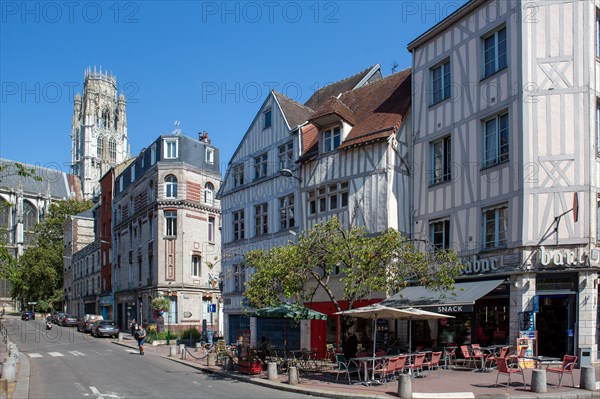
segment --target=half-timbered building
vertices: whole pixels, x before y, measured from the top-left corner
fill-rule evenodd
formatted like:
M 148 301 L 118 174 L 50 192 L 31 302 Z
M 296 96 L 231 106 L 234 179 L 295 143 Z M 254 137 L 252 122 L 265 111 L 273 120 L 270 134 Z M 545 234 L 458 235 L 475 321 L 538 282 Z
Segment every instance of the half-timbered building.
M 598 347 L 598 303 L 600 156 L 600 102 L 598 98 L 600 46 L 599 40 L 600 2 L 582 1 L 472 0 L 409 44 L 413 65 L 412 135 L 414 139 L 414 195 L 412 232 L 416 238 L 430 241 L 436 248 L 456 248 L 464 263 L 457 285 L 474 281 L 481 288 L 468 306 L 442 309 L 453 313 L 456 318 L 431 324 L 431 339 L 438 346 L 473 342 L 518 344 L 519 331 L 537 331 L 537 344 L 529 348 L 543 355 L 562 357 L 565 353 L 578 354 L 579 348 L 587 347 L 595 361 Z

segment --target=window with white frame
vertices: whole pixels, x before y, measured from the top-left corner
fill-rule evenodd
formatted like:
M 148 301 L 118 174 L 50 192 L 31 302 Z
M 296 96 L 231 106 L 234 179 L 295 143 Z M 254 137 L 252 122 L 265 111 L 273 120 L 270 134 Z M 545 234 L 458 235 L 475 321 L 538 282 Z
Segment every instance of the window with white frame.
M 165 235 L 169 237 L 176 236 L 177 234 L 177 211 L 171 210 L 169 211 L 164 211 L 165 223 Z
M 204 192 L 204 202 L 208 205 L 213 205 L 214 199 L 214 186 L 211 182 L 207 182 L 205 185 Z
M 152 143 L 151 149 L 150 164 L 153 165 L 156 163 L 156 143 L 154 143 L 153 145 Z
M 330 211 L 334 211 L 348 206 L 349 185 L 347 181 L 345 182 L 341 182 L 329 184 L 326 186 L 322 186 L 307 192 L 308 204 L 308 214 L 313 215 Z
M 446 137 L 431 143 L 432 165 L 432 176 L 431 183 L 434 184 L 449 181 L 451 180 L 451 137 Z
M 483 55 L 484 77 L 487 77 L 504 68 L 507 66 L 507 34 L 506 27 L 504 27 L 483 38 Z
M 233 240 L 240 240 L 244 238 L 245 232 L 244 233 L 245 227 L 244 210 L 242 209 L 237 211 L 233 212 Z
M 271 127 L 272 123 L 272 112 L 270 108 L 269 110 L 265 111 L 264 114 L 264 129 Z
M 341 133 L 340 126 L 335 126 L 324 131 L 323 135 L 324 145 L 324 152 L 328 152 L 334 150 L 340 146 L 341 140 Z
M 498 248 L 506 246 L 507 242 L 508 224 L 508 209 L 506 205 L 494 208 L 483 210 L 483 249 L 489 249 Z
M 198 255 L 192 255 L 191 260 L 191 276 L 194 277 L 201 277 L 201 257 Z
M 212 148 L 206 147 L 206 156 L 205 161 L 210 164 L 213 164 L 214 162 L 214 149 Z
M 484 121 L 484 155 L 483 166 L 485 167 L 495 165 L 509 160 L 509 120 L 508 113 L 505 113 Z
M 265 153 L 254 158 L 255 168 L 255 179 L 258 179 L 267 176 L 268 159 L 268 155 L 269 154 Z
M 280 228 L 281 232 L 294 227 L 295 227 L 294 202 L 294 194 L 292 193 L 279 199 Z
M 448 60 L 437 66 L 431 69 L 431 75 L 432 93 L 431 104 L 435 104 L 445 99 L 450 98 L 451 94 L 451 85 L 450 78 L 451 80 L 450 67 L 450 61 Z
M 234 188 L 240 186 L 244 184 L 244 164 L 242 163 L 234 166 L 233 167 Z
M 244 264 L 238 264 L 232 266 L 233 271 L 232 275 L 233 273 L 234 285 L 233 283 L 234 292 L 244 292 L 245 288 L 245 272 L 246 268 Z
M 279 168 L 280 170 L 290 168 L 292 164 L 293 160 L 293 143 L 291 140 L 290 142 L 278 147 Z
M 263 235 L 268 233 L 268 203 L 263 203 L 255 206 L 255 236 Z
M 178 156 L 178 140 L 176 139 L 165 139 L 164 142 L 164 158 L 167 159 L 176 159 Z
M 167 175 L 164 180 L 165 184 L 165 197 L 168 198 L 176 198 L 177 196 L 177 178 L 173 175 Z
M 450 221 L 447 219 L 443 220 L 434 221 L 429 223 L 429 233 L 430 237 L 429 240 L 436 250 L 442 250 L 449 249 L 450 245 Z
M 215 242 L 215 217 L 211 216 L 209 216 L 208 219 L 208 242 L 212 243 Z

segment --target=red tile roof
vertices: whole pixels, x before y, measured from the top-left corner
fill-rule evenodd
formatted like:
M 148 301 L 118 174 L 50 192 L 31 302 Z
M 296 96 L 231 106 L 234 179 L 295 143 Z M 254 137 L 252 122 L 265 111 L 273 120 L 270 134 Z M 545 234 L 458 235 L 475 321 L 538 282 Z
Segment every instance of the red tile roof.
M 407 69 L 356 89 L 343 93 L 338 99 L 326 101 L 309 119 L 313 120 L 317 117 L 334 113 L 348 120 L 342 113 L 349 113 L 355 119 L 352 128 L 339 148 L 343 149 L 374 141 L 383 140 L 396 133 L 401 125 L 411 103 L 411 69 Z M 318 152 L 317 135 L 307 135 L 303 133 L 303 142 L 304 154 L 300 160 L 305 160 Z

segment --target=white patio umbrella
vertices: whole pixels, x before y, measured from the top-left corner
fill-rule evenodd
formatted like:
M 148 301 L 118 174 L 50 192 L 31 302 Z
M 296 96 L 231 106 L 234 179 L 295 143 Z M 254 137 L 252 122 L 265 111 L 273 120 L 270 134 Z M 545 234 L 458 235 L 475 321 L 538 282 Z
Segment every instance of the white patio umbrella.
M 447 318 L 454 318 L 454 316 L 447 315 L 414 308 L 394 308 L 378 304 L 375 304 L 344 311 L 333 313 L 339 315 L 343 315 L 360 318 L 373 319 L 373 372 L 372 379 L 374 379 L 374 373 L 376 346 L 376 323 L 377 319 L 392 319 L 409 320 L 409 355 L 410 357 L 412 347 L 411 342 L 411 324 L 412 320 L 425 320 Z

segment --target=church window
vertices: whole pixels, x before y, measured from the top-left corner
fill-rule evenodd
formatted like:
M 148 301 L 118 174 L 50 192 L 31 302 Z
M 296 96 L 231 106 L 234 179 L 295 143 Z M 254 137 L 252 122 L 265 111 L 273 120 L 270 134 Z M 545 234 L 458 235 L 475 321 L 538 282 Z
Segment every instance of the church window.
M 103 150 L 103 137 L 101 136 L 99 136 L 97 140 L 97 156 L 98 158 L 102 158 Z
M 30 202 L 24 201 L 23 206 L 23 219 L 24 231 L 33 231 L 34 227 L 37 223 L 37 211 L 33 205 Z
M 116 141 L 115 139 L 111 137 L 109 140 L 109 153 L 110 161 L 112 162 L 116 162 Z
M 100 125 L 104 128 L 109 128 L 110 122 L 110 113 L 108 109 L 105 109 L 102 116 L 102 125 Z
M 165 197 L 170 198 L 176 198 L 177 196 L 177 178 L 173 175 L 169 175 L 165 177 Z

